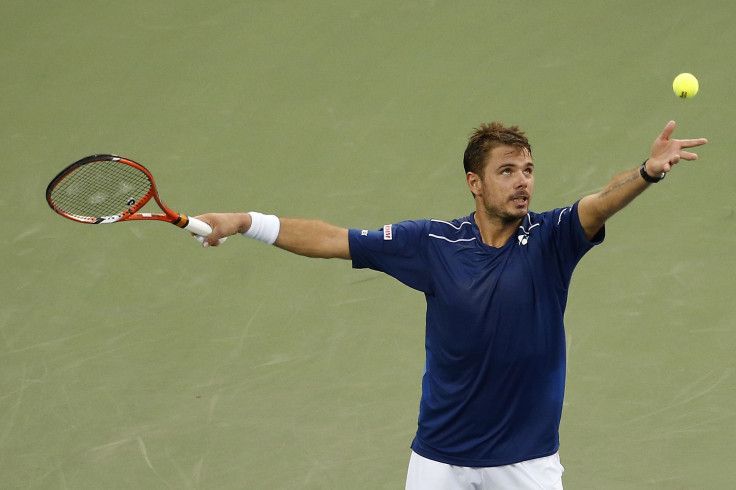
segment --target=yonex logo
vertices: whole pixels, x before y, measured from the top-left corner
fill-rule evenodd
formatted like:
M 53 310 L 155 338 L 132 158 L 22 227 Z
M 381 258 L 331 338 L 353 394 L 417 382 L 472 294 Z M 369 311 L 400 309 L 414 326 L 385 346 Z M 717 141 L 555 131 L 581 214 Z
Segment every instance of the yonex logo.
M 531 217 L 527 216 L 529 223 L 528 228 L 525 228 L 523 225 L 519 227 L 519 231 L 522 233 L 517 236 L 518 241 L 520 246 L 524 246 L 528 243 L 531 231 L 531 230 L 540 225 L 539 223 L 533 224 L 531 222 Z

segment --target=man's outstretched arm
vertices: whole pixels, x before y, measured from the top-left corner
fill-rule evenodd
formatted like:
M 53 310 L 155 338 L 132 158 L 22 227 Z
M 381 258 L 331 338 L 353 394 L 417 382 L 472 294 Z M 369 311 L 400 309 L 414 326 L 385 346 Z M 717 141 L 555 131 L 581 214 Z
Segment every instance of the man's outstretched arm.
M 303 256 L 319 258 L 334 258 L 351 259 L 348 238 L 348 229 L 335 226 L 319 220 L 292 218 L 280 218 L 270 217 L 279 221 L 279 227 L 277 236 L 273 244 L 280 248 Z M 246 233 L 252 226 L 252 216 L 248 213 L 212 213 L 196 217 L 212 226 L 213 231 L 205 240 L 204 246 L 218 246 L 220 238 L 240 233 Z
M 620 174 L 613 178 L 600 192 L 585 197 L 579 202 L 578 209 L 579 217 L 587 238 L 592 239 L 608 219 L 627 205 L 652 184 L 641 175 L 640 167 Z M 670 138 L 675 128 L 675 121 L 670 121 L 655 141 L 652 148 L 651 155 L 644 164 L 644 170 L 651 178 L 656 179 L 665 175 L 682 159 L 691 161 L 697 159 L 697 155 L 684 149 L 700 146 L 707 143 L 707 139 L 703 138 L 678 140 Z

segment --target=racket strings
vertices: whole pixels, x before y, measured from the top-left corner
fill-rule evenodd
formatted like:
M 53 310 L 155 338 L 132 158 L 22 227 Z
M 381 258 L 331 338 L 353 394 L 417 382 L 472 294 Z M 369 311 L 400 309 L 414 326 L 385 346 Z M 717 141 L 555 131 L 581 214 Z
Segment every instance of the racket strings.
M 150 191 L 152 183 L 147 174 L 132 166 L 116 161 L 101 160 L 92 162 L 78 167 L 61 179 L 51 193 L 50 200 L 59 211 L 79 217 L 99 218 L 113 216 L 123 213 L 138 204 Z

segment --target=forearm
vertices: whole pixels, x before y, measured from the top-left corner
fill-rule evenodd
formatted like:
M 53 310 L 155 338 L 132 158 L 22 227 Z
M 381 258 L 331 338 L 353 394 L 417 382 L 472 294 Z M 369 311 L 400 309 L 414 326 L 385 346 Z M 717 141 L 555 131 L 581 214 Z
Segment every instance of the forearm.
M 275 245 L 290 252 L 304 256 L 322 258 L 336 258 L 351 259 L 350 254 L 348 236 L 348 229 L 338 227 L 318 220 L 291 218 L 279 218 L 275 216 L 241 212 L 239 213 L 211 213 L 197 217 L 213 227 L 213 233 L 206 238 L 205 246 L 218 246 L 220 238 L 240 233 L 260 241 Z M 257 225 L 252 225 L 255 216 Z
M 622 173 L 616 176 L 599 192 L 593 195 L 593 211 L 599 220 L 606 220 L 625 207 L 651 185 L 641 177 L 639 167 L 636 168 Z
M 322 221 L 309 219 L 287 218 L 281 217 L 280 221 L 281 227 L 278 237 L 273 245 L 293 253 L 309 257 L 322 258 L 334 258 L 351 259 L 348 237 L 348 229 L 338 227 Z
M 591 239 L 600 229 L 610 217 L 625 207 L 651 185 L 642 178 L 638 167 L 617 175 L 599 192 L 585 197 L 579 202 L 578 209 L 580 220 L 587 237 Z
M 639 168 L 616 175 L 601 192 L 583 198 L 578 206 L 580 220 L 588 239 L 592 238 L 609 218 L 622 209 L 647 188 L 651 185 L 640 172 Z M 662 179 L 680 160 L 696 160 L 698 155 L 684 149 L 697 147 L 707 143 L 707 139 L 703 138 L 689 139 L 672 139 L 671 136 L 675 128 L 675 122 L 670 120 L 652 146 L 651 156 L 645 163 L 644 171 L 650 181 L 655 182 Z

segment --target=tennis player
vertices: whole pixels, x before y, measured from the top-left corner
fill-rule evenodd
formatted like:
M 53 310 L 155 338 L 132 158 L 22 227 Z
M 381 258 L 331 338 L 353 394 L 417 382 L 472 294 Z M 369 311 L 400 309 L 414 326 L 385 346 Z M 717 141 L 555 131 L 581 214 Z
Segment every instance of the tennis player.
M 498 123 L 482 124 L 471 136 L 463 158 L 467 185 L 475 202 L 475 211 L 466 217 L 450 220 L 423 220 L 394 223 L 376 231 L 340 228 L 317 220 L 284 218 L 256 213 L 222 213 L 199 216 L 214 229 L 203 245 L 217 247 L 219 238 L 240 233 L 303 256 L 351 259 L 353 267 L 379 270 L 426 294 L 426 361 L 417 431 L 412 447 L 406 484 L 407 490 L 490 489 L 561 489 L 563 469 L 558 453 L 560 424 L 565 382 L 565 341 L 563 319 L 572 272 L 586 252 L 604 240 L 606 221 L 649 187 L 661 181 L 681 159 L 694 161 L 698 155 L 685 150 L 705 144 L 707 139 L 671 139 L 676 123 L 671 120 L 654 142 L 650 156 L 642 165 L 614 177 L 600 192 L 586 196 L 569 206 L 537 214 L 529 210 L 534 187 L 534 166 L 531 147 L 523 130 Z

